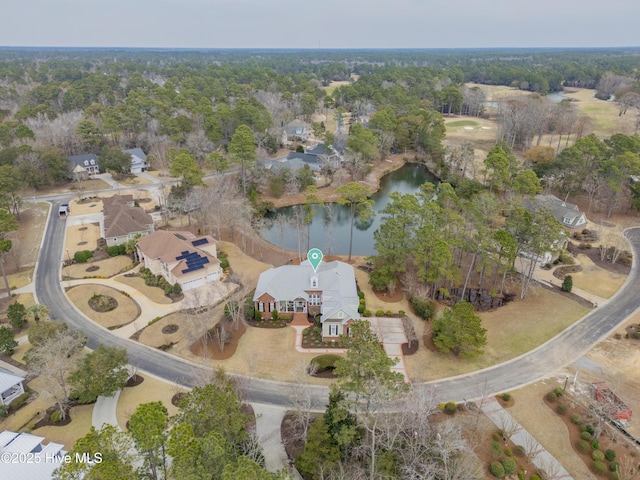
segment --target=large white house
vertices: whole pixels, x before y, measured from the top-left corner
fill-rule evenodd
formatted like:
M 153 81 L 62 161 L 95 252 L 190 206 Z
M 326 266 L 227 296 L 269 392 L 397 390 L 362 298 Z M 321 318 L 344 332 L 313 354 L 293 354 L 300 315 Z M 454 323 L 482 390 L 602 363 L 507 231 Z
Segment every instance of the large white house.
M 0 405 L 7 406 L 14 400 L 25 392 L 23 384 L 24 378 L 14 374 L 0 367 Z
M 131 158 L 131 165 L 130 172 L 134 174 L 143 172 L 150 167 L 147 161 L 147 156 L 141 148 L 134 148 L 132 149 L 124 150 L 124 152 L 130 154 Z
M 184 291 L 199 287 L 211 282 L 219 281 L 222 273 L 216 250 L 216 241 L 208 235 L 198 237 L 187 231 L 170 231 L 158 230 L 140 239 L 137 244 L 137 249 L 139 257 L 146 267 L 154 274 L 160 274 L 171 284 L 179 283 Z
M 253 299 L 256 309 L 262 313 L 263 318 L 271 318 L 272 312 L 289 313 L 307 318 L 320 315 L 323 340 L 328 341 L 335 340 L 341 335 L 349 335 L 349 325 L 360 318 L 358 311 L 359 301 L 354 270 L 351 265 L 338 261 L 321 263 L 316 273 L 307 260 L 298 265 L 287 265 L 267 270 L 260 275 Z
M 15 461 L 0 461 L 0 479 L 49 480 L 53 477 L 53 472 L 62 465 L 63 458 L 66 454 L 64 445 L 52 442 L 43 445 L 44 437 L 23 433 L 6 430 L 0 433 L 0 459 L 15 459 Z

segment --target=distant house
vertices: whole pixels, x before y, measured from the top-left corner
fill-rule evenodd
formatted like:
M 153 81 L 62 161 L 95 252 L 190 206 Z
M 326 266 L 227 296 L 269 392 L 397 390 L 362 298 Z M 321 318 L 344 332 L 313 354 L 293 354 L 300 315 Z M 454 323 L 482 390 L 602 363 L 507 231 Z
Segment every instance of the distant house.
M 125 243 L 138 235 L 144 236 L 154 232 L 154 223 L 152 217 L 148 214 L 142 208 L 134 206 L 134 200 L 132 195 L 116 195 L 111 197 L 102 198 L 103 206 L 104 223 L 103 227 L 104 231 L 102 235 L 105 239 L 108 246 L 112 246 Z
M 134 174 L 143 172 L 150 167 L 147 161 L 147 157 L 141 148 L 134 148 L 132 149 L 124 150 L 124 152 L 131 155 L 131 168 L 130 172 Z
M 7 406 L 16 398 L 24 393 L 24 385 L 23 387 L 24 378 L 14 374 L 4 369 L 0 368 L 0 405 Z
M 210 282 L 219 281 L 222 273 L 219 260 L 217 259 L 216 242 L 213 238 L 207 235 L 198 237 L 189 232 L 183 231 L 170 231 L 158 230 L 140 239 L 137 245 L 139 257 L 144 264 L 152 273 L 161 275 L 171 284 L 179 283 L 184 292 L 202 286 Z
M 69 161 L 71 171 L 76 172 L 76 167 L 80 166 L 90 175 L 99 173 L 99 164 L 98 157 L 94 154 L 84 154 L 80 155 L 75 155 L 67 157 L 68 163 Z
M 585 214 L 578 209 L 577 205 L 566 202 L 553 195 L 537 195 L 531 199 L 525 199 L 522 203 L 524 208 L 529 211 L 534 211 L 541 208 L 547 208 L 562 225 L 572 230 L 584 227 L 588 223 Z
M 342 157 L 330 147 L 326 148 L 323 144 L 319 144 L 304 152 L 291 152 L 285 157 L 274 159 L 264 159 L 259 162 L 262 166 L 270 170 L 274 171 L 278 169 L 287 168 L 293 172 L 308 165 L 313 172 L 321 172 L 324 166 L 328 166 L 335 170 L 339 167 L 342 160 Z
M 359 301 L 353 267 L 341 261 L 321 263 L 316 273 L 307 260 L 298 265 L 287 265 L 267 270 L 260 275 L 253 299 L 256 310 L 260 311 L 264 318 L 271 318 L 274 311 L 299 315 L 305 318 L 320 315 L 323 340 L 329 341 L 335 340 L 341 335 L 349 335 L 349 325 L 361 318 L 358 312 Z
M 67 453 L 64 449 L 64 445 L 52 442 L 43 445 L 44 437 L 34 435 L 27 433 L 21 433 L 5 430 L 0 433 L 0 458 L 16 458 L 18 461 L 0 461 L 0 478 L 7 479 L 50 480 L 53 476 L 53 472 L 62 465 L 63 458 Z
M 297 141 L 302 142 L 306 142 L 308 138 L 311 131 L 311 125 L 303 121 L 296 119 L 287 124 L 284 128 L 282 135 L 282 144 L 286 146 L 291 144 Z

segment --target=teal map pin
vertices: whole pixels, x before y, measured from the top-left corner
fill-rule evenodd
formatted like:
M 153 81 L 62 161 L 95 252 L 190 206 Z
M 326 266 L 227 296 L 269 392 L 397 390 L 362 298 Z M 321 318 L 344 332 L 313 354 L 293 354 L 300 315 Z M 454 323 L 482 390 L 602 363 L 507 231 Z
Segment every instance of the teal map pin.
M 314 249 L 309 250 L 307 255 L 307 259 L 308 259 L 315 273 L 317 272 L 318 267 L 322 261 L 323 257 L 323 253 L 318 249 L 316 248 L 312 248 Z

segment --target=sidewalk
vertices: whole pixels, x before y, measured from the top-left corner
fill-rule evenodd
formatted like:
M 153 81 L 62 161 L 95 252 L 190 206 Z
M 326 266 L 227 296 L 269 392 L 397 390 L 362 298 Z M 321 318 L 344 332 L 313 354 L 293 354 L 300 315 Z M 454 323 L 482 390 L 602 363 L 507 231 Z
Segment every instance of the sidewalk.
M 109 397 L 99 396 L 94 406 L 92 414 L 92 426 L 99 430 L 104 424 L 109 424 L 115 426 L 119 431 L 120 429 L 116 415 L 116 409 L 121 390 L 118 390 L 113 396 Z
M 495 397 L 492 396 L 484 400 L 481 410 L 498 428 L 504 430 L 508 429 L 514 432 L 509 439 L 516 445 L 521 445 L 529 452 L 535 453 L 533 463 L 540 469 L 545 471 L 553 478 L 558 480 L 565 479 L 574 479 L 560 463 L 542 446 L 536 441 L 534 437 L 517 422 L 514 417 L 503 408 Z
M 281 427 L 282 421 L 286 412 L 286 408 L 256 403 L 251 403 L 256 417 L 256 437 L 262 449 L 265 461 L 265 468 L 271 472 L 277 472 L 287 467 L 287 455 L 281 437 Z

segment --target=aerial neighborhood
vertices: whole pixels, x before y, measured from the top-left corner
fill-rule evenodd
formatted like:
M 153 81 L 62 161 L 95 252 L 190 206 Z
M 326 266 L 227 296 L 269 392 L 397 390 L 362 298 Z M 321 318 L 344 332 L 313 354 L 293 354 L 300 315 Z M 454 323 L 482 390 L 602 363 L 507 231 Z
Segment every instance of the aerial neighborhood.
M 94 49 L 4 49 L 0 54 L 0 479 L 418 479 L 639 479 L 640 425 L 632 411 L 639 408 L 640 308 L 638 264 L 640 192 L 640 98 L 638 49 L 532 50 L 503 53 L 490 50 L 313 50 L 305 51 Z

